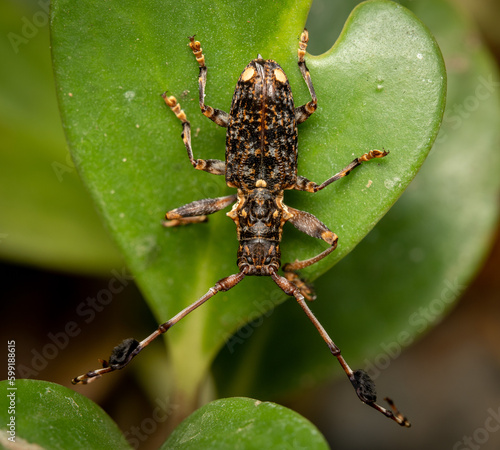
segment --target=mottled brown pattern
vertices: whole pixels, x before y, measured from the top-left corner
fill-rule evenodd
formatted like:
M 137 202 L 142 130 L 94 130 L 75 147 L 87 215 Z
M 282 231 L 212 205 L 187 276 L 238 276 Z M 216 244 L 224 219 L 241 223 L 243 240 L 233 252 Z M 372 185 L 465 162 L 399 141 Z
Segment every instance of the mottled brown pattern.
M 298 66 L 311 95 L 311 101 L 296 108 L 286 74 L 275 61 L 263 59 L 260 55 L 245 68 L 238 81 L 229 114 L 205 104 L 207 69 L 200 43 L 190 36 L 190 47 L 199 65 L 199 104 L 202 113 L 217 124 L 227 128 L 226 149 L 226 161 L 195 159 L 191 145 L 191 125 L 175 97 L 163 94 L 163 99 L 183 125 L 182 137 L 190 161 L 195 169 L 218 175 L 225 175 L 227 185 L 238 189 L 236 194 L 214 199 L 198 200 L 167 212 L 164 227 L 173 227 L 207 221 L 207 216 L 235 203 L 228 215 L 235 223 L 239 242 L 237 265 L 240 271 L 218 281 L 204 295 L 163 324 L 142 342 L 130 338 L 115 347 L 108 361 L 102 360 L 103 367 L 72 379 L 74 384 L 86 384 L 109 372 L 123 368 L 144 348 L 195 309 L 219 292 L 230 290 L 248 275 L 269 276 L 283 292 L 295 298 L 341 365 L 352 384 L 360 400 L 403 426 L 410 426 L 409 422 L 397 409 L 392 401 L 388 399 L 390 410 L 376 403 L 375 385 L 366 372 L 350 368 L 336 345 L 305 302 L 315 298 L 312 288 L 300 278 L 297 271 L 316 263 L 336 249 L 338 238 L 329 228 L 310 213 L 287 207 L 283 202 L 283 190 L 292 189 L 316 192 L 350 173 L 353 168 L 370 159 L 384 157 L 389 152 L 373 150 L 357 158 L 341 171 L 319 185 L 297 174 L 297 124 L 303 122 L 316 110 L 317 101 L 310 75 L 304 60 L 309 34 L 304 29 L 300 39 L 298 54 Z M 314 257 L 283 265 L 284 276 L 277 274 L 281 264 L 280 245 L 283 227 L 287 220 L 300 231 L 327 243 L 329 247 Z
M 273 193 L 292 188 L 295 184 L 297 176 L 297 131 L 293 98 L 289 83 L 279 65 L 273 60 L 260 59 L 252 60 L 242 73 L 236 87 L 230 112 L 230 119 L 226 139 L 226 180 L 229 185 L 249 192 L 255 188 L 257 180 L 265 181 L 267 188 Z M 280 71 L 280 81 L 276 76 L 276 68 Z

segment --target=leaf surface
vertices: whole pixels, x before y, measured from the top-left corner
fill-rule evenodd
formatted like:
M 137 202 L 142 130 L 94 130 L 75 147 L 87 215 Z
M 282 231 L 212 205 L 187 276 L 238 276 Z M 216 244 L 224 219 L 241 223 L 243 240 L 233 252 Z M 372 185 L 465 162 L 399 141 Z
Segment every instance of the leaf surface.
M 118 427 L 106 413 L 96 404 L 84 396 L 58 384 L 37 380 L 29 380 L 19 379 L 12 385 L 7 381 L 0 382 L 0 388 L 4 394 L 0 399 L 0 415 L 1 419 L 0 434 L 0 445 L 4 448 L 29 448 L 63 450 L 74 448 L 89 449 L 132 449 Z M 15 441 L 9 441 L 9 437 L 14 437 L 10 434 L 12 421 Z
M 117 3 L 54 1 L 52 12 L 53 58 L 62 117 L 67 139 L 78 169 L 156 317 L 163 322 L 204 294 L 215 281 L 236 271 L 235 260 L 237 245 L 234 224 L 222 212 L 211 217 L 208 224 L 170 229 L 160 227 L 165 211 L 200 198 L 223 196 L 232 192 L 221 178 L 191 169 L 180 135 L 181 125 L 159 96 L 165 90 L 176 95 L 192 124 L 194 157 L 223 159 L 225 132 L 199 114 L 197 95 L 198 67 L 187 45 L 187 36 L 195 34 L 202 43 L 208 67 L 207 104 L 229 111 L 233 89 L 240 72 L 258 53 L 278 61 L 290 79 L 297 106 L 310 99 L 296 63 L 297 40 L 304 25 L 310 3 L 305 1 L 261 2 L 131 2 Z M 370 149 L 383 147 L 392 153 L 383 160 L 368 163 L 320 193 L 286 192 L 289 205 L 312 212 L 340 236 L 338 251 L 304 272 L 309 279 L 319 276 L 354 248 L 403 192 L 422 164 L 438 131 L 444 107 L 445 71 L 440 52 L 430 33 L 412 13 L 393 2 L 370 1 L 355 9 L 335 46 L 324 55 L 307 59 L 319 100 L 319 110 L 300 128 L 299 173 L 320 183 Z M 221 294 L 177 325 L 171 335 L 171 355 L 179 390 L 193 394 L 218 350 L 237 328 L 286 299 L 269 279 L 249 278 L 229 292 Z M 282 250 L 283 262 L 310 257 L 326 246 L 286 226 Z
M 264 448 L 309 449 L 325 450 L 329 448 L 324 438 L 314 425 L 294 411 L 277 404 L 245 398 L 236 397 L 217 400 L 204 406 L 196 411 L 179 425 L 161 448 L 165 450 L 170 449 L 234 449 L 260 449 Z

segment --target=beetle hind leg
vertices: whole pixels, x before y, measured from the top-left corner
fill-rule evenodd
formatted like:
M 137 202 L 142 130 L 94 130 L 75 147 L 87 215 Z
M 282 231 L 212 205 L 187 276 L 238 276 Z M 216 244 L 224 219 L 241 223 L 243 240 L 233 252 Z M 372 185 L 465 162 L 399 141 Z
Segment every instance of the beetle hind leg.
M 189 45 L 199 65 L 200 70 L 199 75 L 199 103 L 202 114 L 220 126 L 224 127 L 228 127 L 230 119 L 229 114 L 222 110 L 206 105 L 204 101 L 207 76 L 207 68 L 205 64 L 205 58 L 199 41 L 195 41 L 194 36 L 191 36 Z
M 311 100 L 307 103 L 295 109 L 295 119 L 298 123 L 302 123 L 316 111 L 317 107 L 317 98 L 309 71 L 306 65 L 304 57 L 305 56 L 308 40 L 308 32 L 305 28 L 301 34 L 298 52 L 298 63 L 300 71 L 311 96 Z
M 162 96 L 166 104 L 175 114 L 178 119 L 182 122 L 183 130 L 181 135 L 190 161 L 195 169 L 205 171 L 215 175 L 225 175 L 225 162 L 220 160 L 210 159 L 205 160 L 203 159 L 194 159 L 191 142 L 191 126 L 184 111 L 182 110 L 180 105 L 174 96 L 167 96 L 166 91 Z

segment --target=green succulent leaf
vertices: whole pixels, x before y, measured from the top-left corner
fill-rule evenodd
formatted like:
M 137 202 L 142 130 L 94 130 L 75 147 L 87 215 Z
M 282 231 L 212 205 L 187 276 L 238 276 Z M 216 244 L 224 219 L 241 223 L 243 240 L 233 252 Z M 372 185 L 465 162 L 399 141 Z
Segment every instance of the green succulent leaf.
M 212 216 L 207 224 L 170 229 L 160 227 L 165 211 L 197 199 L 226 195 L 234 191 L 225 187 L 223 178 L 192 170 L 180 136 L 181 125 L 159 96 L 165 90 L 177 96 L 192 125 L 195 157 L 223 159 L 225 131 L 200 115 L 198 104 L 198 67 L 185 38 L 194 34 L 201 41 L 208 68 L 206 103 L 228 111 L 238 74 L 258 53 L 278 61 L 288 75 L 298 106 L 310 98 L 297 66 L 298 37 L 304 25 L 310 1 L 257 2 L 169 1 L 124 2 L 117 4 L 55 0 L 52 5 L 52 31 L 53 61 L 64 128 L 75 163 L 147 300 L 159 321 L 164 321 L 205 293 L 219 279 L 235 272 L 236 236 L 233 222 L 222 213 Z M 354 158 L 374 148 L 391 150 L 386 159 L 368 162 L 347 177 L 315 195 L 302 192 L 287 192 L 286 200 L 291 206 L 311 212 L 340 236 L 338 250 L 304 273 L 312 281 L 353 249 L 399 197 L 420 168 L 438 132 L 444 108 L 446 76 L 439 48 L 427 29 L 409 10 L 389 1 L 370 1 L 359 6 L 350 16 L 336 45 L 324 55 L 306 58 L 319 100 L 319 110 L 299 129 L 299 173 L 320 183 L 347 165 Z M 247 279 L 229 292 L 221 294 L 182 321 L 170 334 L 171 355 L 179 389 L 192 395 L 219 349 L 237 328 L 283 301 L 285 297 L 268 278 Z M 311 257 L 326 246 L 286 226 L 282 252 L 284 262 Z
M 170 449 L 221 449 L 244 449 L 248 450 L 265 448 L 308 449 L 325 449 L 329 448 L 324 438 L 314 425 L 294 411 L 274 403 L 262 402 L 248 398 L 240 398 L 236 397 L 216 400 L 197 410 L 180 424 L 161 448 L 165 450 Z
M 6 381 L 0 382 L 0 389 L 2 393 L 0 400 L 0 447 L 5 448 L 40 448 L 58 450 L 63 450 L 76 448 L 89 449 L 132 449 L 116 424 L 100 407 L 86 397 L 58 384 L 37 380 L 27 380 L 19 379 L 13 385 Z

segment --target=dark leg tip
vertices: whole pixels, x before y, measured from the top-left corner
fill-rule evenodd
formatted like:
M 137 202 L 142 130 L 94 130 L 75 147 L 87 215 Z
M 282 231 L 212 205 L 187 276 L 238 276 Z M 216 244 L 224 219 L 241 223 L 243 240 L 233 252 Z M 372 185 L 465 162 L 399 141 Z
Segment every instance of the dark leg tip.
M 393 412 L 394 420 L 399 423 L 399 425 L 403 426 L 408 428 L 411 427 L 411 424 L 407 418 L 401 414 L 391 399 L 386 397 L 384 400 L 388 403 Z
M 362 370 L 356 370 L 350 380 L 352 384 L 355 389 L 358 396 L 363 402 L 368 403 L 373 403 L 377 400 L 375 384 L 366 372 Z
M 109 366 L 116 366 L 114 365 L 122 366 L 128 362 L 132 354 L 140 344 L 138 341 L 132 338 L 128 338 L 130 339 L 126 339 L 114 348 L 109 359 Z

